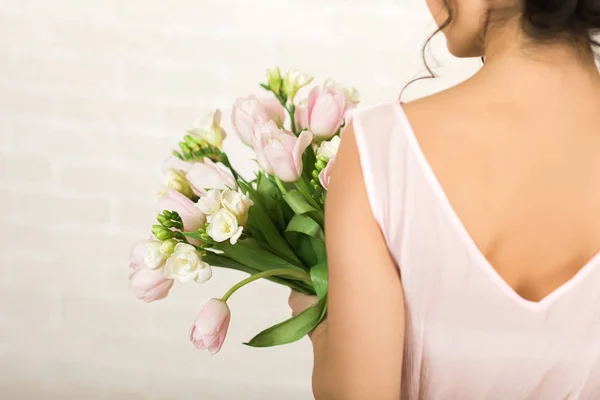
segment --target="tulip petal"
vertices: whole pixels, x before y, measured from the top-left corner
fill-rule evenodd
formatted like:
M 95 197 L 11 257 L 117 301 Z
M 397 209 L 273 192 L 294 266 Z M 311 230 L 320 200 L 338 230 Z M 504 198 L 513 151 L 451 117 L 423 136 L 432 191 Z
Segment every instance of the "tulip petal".
M 293 155 L 293 160 L 296 171 L 298 178 L 302 174 L 303 166 L 302 161 L 302 157 L 304 152 L 312 142 L 313 138 L 312 132 L 308 131 L 304 131 L 299 135 L 298 139 L 295 144 L 292 155 Z

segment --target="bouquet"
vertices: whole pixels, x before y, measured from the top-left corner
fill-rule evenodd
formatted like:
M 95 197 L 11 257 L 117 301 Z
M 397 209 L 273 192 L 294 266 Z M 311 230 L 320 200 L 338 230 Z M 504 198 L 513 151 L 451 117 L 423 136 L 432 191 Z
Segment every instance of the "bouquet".
M 221 126 L 221 111 L 217 110 L 194 123 L 164 166 L 164 176 L 157 203 L 157 223 L 152 226 L 150 238 L 134 245 L 130 257 L 131 270 L 130 284 L 137 297 L 148 302 L 165 298 L 175 282 L 184 283 L 203 283 L 211 279 L 215 267 L 239 270 L 250 276 L 233 286 L 222 298 L 209 300 L 197 317 L 191 329 L 190 339 L 197 349 L 206 349 L 213 355 L 220 350 L 225 339 L 230 319 L 230 310 L 226 302 L 237 290 L 258 279 L 266 279 L 302 293 L 318 296 L 319 302 L 301 313 L 258 334 L 245 344 L 255 347 L 277 346 L 297 341 L 314 329 L 325 316 L 327 308 L 328 277 L 324 234 L 324 207 L 331 167 L 334 163 L 340 140 L 339 136 L 350 110 L 358 104 L 357 89 L 344 87 L 329 78 L 322 86 L 313 87 L 304 101 L 297 101 L 298 92 L 312 83 L 313 78 L 297 70 L 290 70 L 283 77 L 278 67 L 267 71 L 266 83 L 260 85 L 266 90 L 265 97 L 250 96 L 238 99 L 233 106 L 231 115 L 233 130 L 245 144 L 254 150 L 259 169 L 251 179 L 246 179 L 236 171 L 222 146 L 227 133 Z

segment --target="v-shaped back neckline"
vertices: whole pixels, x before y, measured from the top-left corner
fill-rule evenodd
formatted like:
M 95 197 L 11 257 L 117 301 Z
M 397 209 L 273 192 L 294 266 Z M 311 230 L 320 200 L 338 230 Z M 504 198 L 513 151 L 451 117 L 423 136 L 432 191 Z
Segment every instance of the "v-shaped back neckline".
M 428 161 L 422 149 L 410 122 L 400 102 L 395 102 L 395 109 L 407 140 L 440 204 L 453 226 L 455 232 L 467 248 L 470 254 L 474 257 L 477 264 L 490 278 L 498 288 L 521 307 L 532 311 L 539 312 L 547 309 L 560 298 L 573 289 L 599 268 L 600 260 L 600 250 L 595 254 L 575 275 L 555 289 L 539 301 L 531 301 L 518 294 L 504 279 L 483 253 L 460 219 L 437 176 Z

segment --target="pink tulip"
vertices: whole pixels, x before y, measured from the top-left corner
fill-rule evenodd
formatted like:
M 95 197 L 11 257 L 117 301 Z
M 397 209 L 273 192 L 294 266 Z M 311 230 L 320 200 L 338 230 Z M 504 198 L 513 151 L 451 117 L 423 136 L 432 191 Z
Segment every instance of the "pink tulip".
M 256 152 L 259 165 L 266 173 L 275 175 L 285 182 L 294 182 L 301 176 L 303 168 L 302 160 L 302 156 L 307 147 L 312 143 L 313 134 L 307 131 L 302 132 L 299 137 L 287 131 L 278 128 L 274 122 L 271 121 L 265 124 L 257 126 L 255 133 L 255 137 L 254 148 Z
M 164 169 L 170 168 L 182 171 L 189 182 L 193 192 L 198 196 L 202 196 L 206 195 L 208 189 L 227 189 L 238 190 L 237 182 L 230 172 L 220 165 L 217 164 L 208 158 L 204 158 L 201 162 L 184 162 L 175 157 L 171 157 L 165 162 Z
M 330 183 L 332 168 L 335 161 L 335 158 L 331 158 L 333 159 L 330 159 L 326 166 L 319 174 L 319 180 L 322 186 L 325 190 L 328 190 L 328 187 Z
M 152 270 L 145 266 L 143 261 L 143 257 L 146 251 L 145 240 L 134 245 L 130 255 L 130 262 L 131 272 L 129 277 L 130 281 L 130 285 L 136 297 L 146 302 L 150 302 L 163 299 L 168 295 L 169 291 L 173 285 L 173 280 L 166 278 L 161 269 Z
M 253 142 L 254 129 L 256 125 L 265 123 L 271 120 L 281 124 L 285 119 L 285 110 L 275 97 L 259 99 L 255 96 L 249 96 L 247 97 L 238 99 L 233 106 L 232 115 L 232 123 L 234 130 L 243 142 L 248 146 L 252 146 Z
M 294 120 L 296 128 L 298 132 L 305 128 L 305 126 L 303 125 L 306 118 L 305 113 L 306 115 L 306 106 L 304 105 L 297 105 L 295 109 L 294 116 Z
M 158 210 L 161 214 L 165 210 L 177 212 L 183 221 L 184 230 L 189 232 L 197 230 L 205 225 L 206 221 L 205 215 L 195 206 L 194 202 L 189 199 L 176 190 L 171 189 L 167 189 L 166 195 L 158 199 L 157 206 Z
M 211 355 L 216 354 L 221 348 L 225 340 L 229 325 L 230 319 L 230 310 L 226 302 L 219 299 L 210 299 L 203 308 L 197 317 L 191 329 L 190 336 L 190 340 L 198 350 L 203 350 L 207 349 Z
M 286 112 L 280 102 L 273 96 L 269 97 L 264 97 L 259 99 L 260 103 L 262 104 L 268 115 L 269 119 L 275 122 L 281 127 L 285 121 L 286 117 Z
M 310 130 L 316 139 L 321 140 L 327 140 L 337 133 L 343 122 L 347 111 L 354 105 L 348 101 L 343 91 L 334 87 L 320 88 L 322 87 L 314 87 L 309 94 L 307 108 L 303 115 L 301 123 L 303 127 Z

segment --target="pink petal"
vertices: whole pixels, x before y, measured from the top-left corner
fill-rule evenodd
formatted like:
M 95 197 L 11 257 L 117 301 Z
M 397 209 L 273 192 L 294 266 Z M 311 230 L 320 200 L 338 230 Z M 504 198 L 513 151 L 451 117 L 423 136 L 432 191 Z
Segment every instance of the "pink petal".
M 302 156 L 304 152 L 312 142 L 313 138 L 313 134 L 309 131 L 303 131 L 299 136 L 294 147 L 293 152 L 293 159 L 297 174 L 299 177 L 302 173 L 303 167 L 302 160 Z
M 316 135 L 322 138 L 335 134 L 342 122 L 343 117 L 344 107 L 341 107 L 337 98 L 331 95 L 327 94 L 320 97 L 315 105 L 311 118 L 310 130 Z
M 298 179 L 295 169 L 293 155 L 285 150 L 281 144 L 279 143 L 265 147 L 263 151 L 271 169 L 275 175 L 285 182 L 292 182 Z

